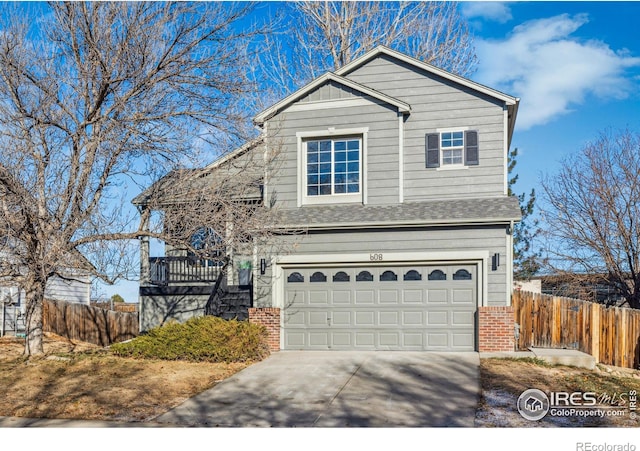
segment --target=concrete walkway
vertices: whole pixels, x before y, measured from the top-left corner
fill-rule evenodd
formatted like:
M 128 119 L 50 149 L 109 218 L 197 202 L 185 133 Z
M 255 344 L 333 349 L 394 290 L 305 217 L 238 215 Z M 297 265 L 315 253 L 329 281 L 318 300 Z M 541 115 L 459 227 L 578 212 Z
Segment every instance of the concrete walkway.
M 472 427 L 480 393 L 479 370 L 479 355 L 474 353 L 390 352 L 314 352 L 281 351 L 246 369 L 155 419 L 157 423 L 176 426 L 235 427 Z

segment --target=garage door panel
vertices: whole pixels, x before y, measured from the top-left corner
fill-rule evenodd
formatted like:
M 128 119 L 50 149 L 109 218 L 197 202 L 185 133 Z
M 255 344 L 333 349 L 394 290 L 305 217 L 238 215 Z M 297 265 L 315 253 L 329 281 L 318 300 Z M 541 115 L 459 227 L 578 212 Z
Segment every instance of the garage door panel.
M 381 289 L 379 292 L 379 304 L 399 304 L 399 289 L 389 290 L 385 289 Z
M 435 350 L 436 349 L 443 349 L 447 347 L 449 343 L 448 337 L 448 333 L 444 332 L 427 332 L 426 335 L 427 339 L 426 345 L 427 349 Z
M 474 345 L 474 334 L 470 333 L 457 333 L 453 332 L 451 335 L 451 343 L 454 348 L 461 349 L 465 350 Z
M 462 326 L 473 327 L 475 322 L 475 317 L 474 312 L 468 312 L 452 311 L 451 316 L 451 325 L 456 326 Z
M 352 311 L 337 311 L 339 312 L 334 311 L 331 315 L 331 324 L 337 326 L 350 326 L 352 319 Z
M 297 331 L 291 330 L 286 333 L 285 346 L 289 348 L 302 348 L 306 347 L 306 340 L 305 340 L 307 333 L 303 331 Z
M 444 264 L 440 265 L 403 265 L 387 266 L 359 266 L 303 268 L 292 268 L 286 270 L 283 344 L 286 349 L 402 350 L 465 351 L 473 350 L 475 345 L 475 316 L 477 301 L 477 271 L 475 265 Z
M 285 325 L 290 326 L 304 326 L 306 323 L 306 312 L 302 311 L 297 311 L 293 312 L 288 310 L 284 317 Z
M 353 345 L 352 334 L 348 332 L 335 332 L 331 334 L 332 348 L 351 348 Z
M 308 313 L 308 324 L 311 326 L 323 326 L 323 327 L 328 325 L 328 312 L 324 311 L 312 311 Z
M 426 326 L 447 326 L 449 321 L 449 316 L 447 311 L 427 311 L 427 319 Z
M 355 331 L 355 347 L 363 347 L 370 348 L 375 345 L 375 334 L 372 332 L 361 332 Z
M 398 348 L 400 345 L 400 332 L 383 332 L 379 334 L 379 345 L 383 347 L 389 347 Z
M 382 326 L 400 326 L 399 317 L 399 312 L 395 311 L 384 311 L 379 313 L 379 324 Z
M 292 290 L 286 292 L 285 300 L 286 306 L 305 305 L 306 293 L 307 292 L 298 290 Z
M 404 289 L 403 292 L 403 299 L 402 297 L 403 304 L 422 304 L 424 301 L 424 290 L 420 289 Z
M 449 296 L 449 291 L 446 289 L 438 289 L 430 288 L 427 293 L 427 304 L 447 304 Z
M 309 332 L 309 345 L 312 347 L 320 347 L 324 348 L 328 347 L 329 343 L 329 333 L 325 332 Z
M 376 313 L 373 311 L 355 311 L 355 317 L 354 326 L 371 326 L 375 325 L 375 319 Z
M 356 290 L 355 295 L 355 304 L 374 304 L 375 300 L 375 290 Z
M 422 326 L 424 324 L 423 311 L 402 311 L 402 325 L 407 326 L 414 326 L 418 325 Z
M 349 290 L 334 290 L 332 293 L 332 303 L 335 305 L 347 305 L 351 304 L 351 299 L 352 301 L 351 294 L 352 292 Z
M 452 289 L 452 304 L 468 304 L 470 305 L 474 303 L 474 297 L 472 289 Z
M 408 348 L 417 348 L 422 349 L 424 346 L 424 333 L 420 332 L 414 333 L 410 333 L 404 332 L 402 335 L 402 341 L 403 347 Z
M 308 298 L 309 296 L 309 305 L 328 305 L 329 293 L 325 289 L 321 291 L 309 291 Z

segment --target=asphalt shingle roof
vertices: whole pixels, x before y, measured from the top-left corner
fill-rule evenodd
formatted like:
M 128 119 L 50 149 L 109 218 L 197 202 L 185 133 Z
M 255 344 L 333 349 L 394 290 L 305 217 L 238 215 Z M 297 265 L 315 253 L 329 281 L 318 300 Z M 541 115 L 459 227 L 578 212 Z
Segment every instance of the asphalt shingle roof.
M 418 202 L 408 202 L 403 204 L 378 206 L 374 205 L 348 205 L 310 206 L 294 209 L 281 211 L 281 224 L 290 227 L 306 227 L 310 228 L 375 226 L 447 224 L 472 223 L 490 223 L 516 221 L 521 220 L 521 213 L 517 197 L 499 197 L 493 198 L 453 199 Z

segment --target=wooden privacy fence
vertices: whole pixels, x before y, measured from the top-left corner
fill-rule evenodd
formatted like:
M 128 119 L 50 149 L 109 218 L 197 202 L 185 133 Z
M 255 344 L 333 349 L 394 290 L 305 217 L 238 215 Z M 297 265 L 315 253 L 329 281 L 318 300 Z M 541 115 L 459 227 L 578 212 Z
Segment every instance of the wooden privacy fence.
M 43 321 L 43 330 L 57 334 L 64 337 L 104 346 L 134 338 L 139 334 L 138 313 L 130 313 L 110 311 L 102 308 L 64 302 L 46 300 L 44 304 Z
M 113 303 L 106 301 L 108 302 L 91 302 L 91 306 L 100 308 L 108 310 L 113 310 L 119 312 L 127 312 L 132 313 L 137 312 L 138 304 L 128 303 Z
M 610 307 L 600 304 L 568 298 L 518 291 L 514 291 L 512 299 L 515 315 L 515 321 L 519 326 L 519 335 L 517 345 L 519 349 L 526 349 L 530 347 L 565 348 L 576 349 L 594 356 L 598 362 L 616 366 L 640 369 L 640 310 L 616 307 Z

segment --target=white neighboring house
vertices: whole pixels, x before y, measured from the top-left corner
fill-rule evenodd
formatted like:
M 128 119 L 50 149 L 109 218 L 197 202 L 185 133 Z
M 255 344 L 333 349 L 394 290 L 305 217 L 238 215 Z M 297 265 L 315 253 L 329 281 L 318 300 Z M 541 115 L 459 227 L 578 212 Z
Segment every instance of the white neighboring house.
M 9 333 L 13 335 L 24 332 L 25 326 L 26 302 L 25 291 L 17 286 L 6 285 L 0 287 L 0 337 Z M 55 300 L 81 304 L 90 305 L 91 281 L 88 274 L 83 274 L 67 279 L 55 276 L 48 281 L 45 291 L 45 299 Z

